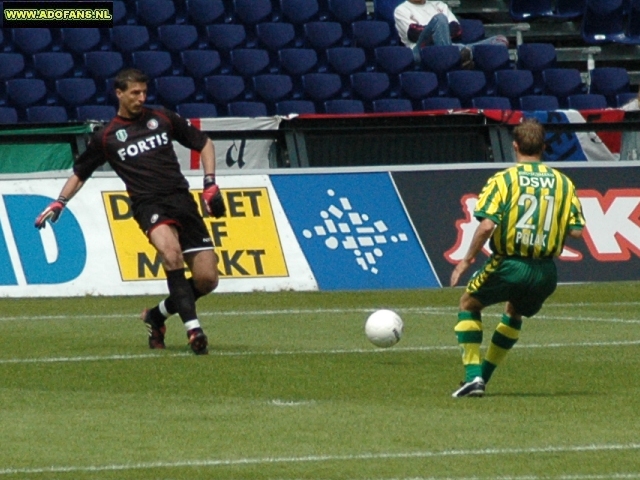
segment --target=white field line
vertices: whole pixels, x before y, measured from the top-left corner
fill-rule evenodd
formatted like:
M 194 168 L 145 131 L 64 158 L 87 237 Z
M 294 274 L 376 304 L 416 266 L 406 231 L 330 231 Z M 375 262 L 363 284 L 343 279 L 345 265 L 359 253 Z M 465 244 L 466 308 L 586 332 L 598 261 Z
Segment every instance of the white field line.
M 126 463 L 120 464 L 80 466 L 53 466 L 29 468 L 0 468 L 0 475 L 84 472 L 121 471 L 197 467 L 226 467 L 256 465 L 291 464 L 354 461 L 364 461 L 453 457 L 474 456 L 531 455 L 543 454 L 605 452 L 640 450 L 640 444 L 636 443 L 629 444 L 615 444 L 563 446 L 553 446 L 522 448 L 495 448 L 471 450 L 454 450 L 430 451 L 365 453 L 344 455 L 325 455 L 223 459 L 213 459 L 155 462 Z
M 228 357 L 275 356 L 318 355 L 367 354 L 400 353 L 438 351 L 459 351 L 459 347 L 455 345 L 441 346 L 395 347 L 388 349 L 380 349 L 375 347 L 359 349 L 296 350 L 246 351 L 221 351 L 209 350 L 209 356 Z M 70 357 L 15 358 L 0 359 L 0 365 L 11 364 L 38 364 L 106 361 L 140 360 L 177 357 L 192 357 L 193 353 L 187 352 L 168 353 L 164 351 L 155 353 L 135 354 L 103 355 Z M 513 349 L 573 348 L 606 347 L 617 347 L 636 346 L 640 345 L 640 340 L 630 341 L 588 342 L 539 344 L 517 344 Z
M 636 479 L 640 479 L 640 473 L 611 473 L 607 474 L 578 474 L 556 475 L 546 475 L 542 476 L 534 475 L 508 476 L 501 476 L 481 477 L 477 476 L 471 477 L 415 477 L 371 478 L 365 480 L 613 480 Z

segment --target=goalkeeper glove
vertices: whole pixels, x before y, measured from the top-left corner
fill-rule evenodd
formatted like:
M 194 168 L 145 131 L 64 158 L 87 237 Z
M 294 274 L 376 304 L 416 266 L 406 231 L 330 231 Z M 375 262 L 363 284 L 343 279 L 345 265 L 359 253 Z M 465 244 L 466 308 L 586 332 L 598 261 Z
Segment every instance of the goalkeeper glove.
M 65 207 L 68 200 L 64 196 L 60 196 L 57 200 L 49 204 L 38 216 L 35 221 L 35 227 L 40 230 L 46 226 L 46 221 L 49 220 L 52 224 L 57 222 L 58 219 L 62 212 Z
M 225 203 L 219 188 L 216 184 L 214 175 L 205 175 L 204 180 L 204 184 L 203 197 L 206 209 L 208 214 L 214 216 L 215 218 L 219 218 L 225 215 L 226 211 Z

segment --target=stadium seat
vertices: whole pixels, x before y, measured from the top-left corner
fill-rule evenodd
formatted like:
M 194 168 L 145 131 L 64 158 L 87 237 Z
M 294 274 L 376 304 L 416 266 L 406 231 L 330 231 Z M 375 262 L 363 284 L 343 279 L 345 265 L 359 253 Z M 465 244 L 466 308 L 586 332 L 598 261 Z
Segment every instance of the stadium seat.
M 318 19 L 318 16 L 320 8 L 317 0 L 280 0 L 280 8 L 285 21 L 290 22 L 296 25 L 301 25 L 307 22 Z
M 456 70 L 447 73 L 448 83 L 448 96 L 459 98 L 462 107 L 467 108 L 472 107 L 471 102 L 472 98 L 485 95 L 487 87 L 485 73 L 475 70 Z
M 186 76 L 161 76 L 154 79 L 155 92 L 157 96 L 157 102 L 169 108 L 175 108 L 176 105 L 182 103 L 188 103 L 194 98 L 196 91 L 194 79 Z
M 19 53 L 0 53 L 0 82 L 17 76 L 23 73 L 25 66 L 25 61 L 23 55 Z
M 123 57 L 120 52 L 112 51 L 92 51 L 84 53 L 84 66 L 89 76 L 93 78 L 98 83 L 103 81 L 108 78 L 115 76 L 119 70 L 123 69 L 124 63 Z
M 543 90 L 543 86 L 542 71 L 548 68 L 555 68 L 557 65 L 557 55 L 555 47 L 552 43 L 522 43 L 517 48 L 517 58 L 516 67 L 519 69 L 530 70 L 534 78 L 534 92 L 539 93 Z
M 583 40 L 588 44 L 599 44 L 608 42 L 625 41 L 625 36 L 624 30 L 625 26 L 625 0 L 587 0 L 581 24 L 581 32 Z
M 399 98 L 383 98 L 381 99 L 377 99 L 372 101 L 372 111 L 375 113 L 386 113 L 409 112 L 413 111 L 411 100 Z
M 243 77 L 234 75 L 213 75 L 205 77 L 205 90 L 208 97 L 219 106 L 223 106 L 232 101 L 239 99 L 245 92 L 245 82 Z
M 452 97 L 430 97 L 422 100 L 421 104 L 422 110 L 445 110 L 460 109 L 461 105 L 459 99 Z
M 238 24 L 214 24 L 206 26 L 208 40 L 212 47 L 218 51 L 227 53 L 231 50 L 243 46 L 245 46 L 247 39 L 246 31 L 244 25 Z
M 401 96 L 412 100 L 415 110 L 420 110 L 422 100 L 429 97 L 438 96 L 439 91 L 438 80 L 436 74 L 432 72 L 420 71 L 412 71 L 408 72 L 404 72 L 399 75 L 400 91 Z
M 253 26 L 261 22 L 270 21 L 273 10 L 271 0 L 233 0 L 233 7 L 234 13 L 240 23 L 249 26 Z
M 554 13 L 554 5 L 551 0 L 510 0 L 509 5 L 509 12 L 512 19 L 517 22 L 521 22 L 533 20 L 542 17 L 552 17 Z
M 585 8 L 586 4 L 586 0 L 556 0 L 556 2 L 553 16 L 557 19 L 562 19 L 567 20 L 576 18 L 581 17 L 584 13 Z
M 314 102 L 307 100 L 283 100 L 285 101 L 276 102 L 275 107 L 275 111 L 276 115 L 286 116 L 292 114 L 315 114 L 316 110 Z
M 510 101 L 507 97 L 493 96 L 479 96 L 481 97 L 476 97 L 471 100 L 471 105 L 473 108 L 482 109 L 511 110 L 513 108 Z
M 172 70 L 172 61 L 170 53 L 166 51 L 159 51 L 141 50 L 132 53 L 132 66 L 142 71 L 148 75 L 151 80 L 166 74 L 171 74 Z
M 578 110 L 601 109 L 607 108 L 607 100 L 604 95 L 598 94 L 578 94 L 574 95 L 571 95 L 567 97 L 568 108 Z
M 412 51 L 404 46 L 398 46 L 388 45 L 375 48 L 374 54 L 377 70 L 386 72 L 390 75 L 398 75 L 403 72 L 414 70 L 414 60 Z
M 186 50 L 180 53 L 185 72 L 185 73 L 193 77 L 197 81 L 201 81 L 204 77 L 215 74 L 221 66 L 221 60 L 218 51 L 214 50 Z
M 342 25 L 338 22 L 327 21 L 327 22 L 316 21 L 304 23 L 304 37 L 308 47 L 313 48 L 320 52 L 328 48 L 335 46 L 346 46 L 350 43 L 344 39 L 344 31 Z
M 151 27 L 157 27 L 161 25 L 169 23 L 174 19 L 176 12 L 175 3 L 171 0 L 136 0 L 135 4 L 136 8 L 136 17 L 139 24 Z
M 267 104 L 269 114 L 275 113 L 275 103 L 285 100 L 288 100 L 293 90 L 293 83 L 290 76 L 283 74 L 261 74 L 253 77 L 253 88 L 257 98 Z
M 29 123 L 66 123 L 68 120 L 68 116 L 65 108 L 61 106 L 34 106 L 26 108 L 26 118 Z
M 96 103 L 93 101 L 97 91 L 95 81 L 90 78 L 64 78 L 55 81 L 55 85 L 56 93 L 61 100 L 63 105 L 67 107 L 74 108 L 83 104 Z
M 391 29 L 388 23 L 384 21 L 374 20 L 360 20 L 352 23 L 350 27 L 351 35 L 351 42 L 353 46 L 363 48 L 367 50 L 372 50 L 377 47 L 385 45 L 390 45 L 391 35 Z
M 350 26 L 354 22 L 358 20 L 363 20 L 367 18 L 367 6 L 365 0 L 328 0 L 328 6 L 329 10 L 335 19 L 341 23 L 346 27 Z
M 218 117 L 218 112 L 215 104 L 209 103 L 181 103 L 176 106 L 176 112 L 181 116 L 185 118 L 214 118 Z
M 33 28 L 14 28 L 12 31 L 12 41 L 18 51 L 26 55 L 32 55 L 35 53 L 42 51 L 49 50 L 53 41 L 51 31 L 47 28 L 35 27 Z
M 627 18 L 626 29 L 626 43 L 636 44 L 640 44 L 640 0 L 629 0 L 629 10 Z
M 300 48 L 285 48 L 278 51 L 279 64 L 283 72 L 294 77 L 302 75 L 311 71 L 317 66 L 318 60 L 317 54 L 314 49 Z
M 158 35 L 158 40 L 163 48 L 173 53 L 178 53 L 193 47 L 198 42 L 198 35 L 197 28 L 193 25 L 182 24 L 176 25 L 161 25 L 157 27 Z
M 353 47 L 334 47 L 326 49 L 326 56 L 329 67 L 334 72 L 344 77 L 348 77 L 351 74 L 365 69 L 366 61 L 365 51 L 361 48 Z
M 36 77 L 51 81 L 68 76 L 72 76 L 74 72 L 74 60 L 71 54 L 67 52 L 38 52 L 33 55 L 33 64 Z
M 246 77 L 251 77 L 260 73 L 264 73 L 268 69 L 270 62 L 269 54 L 267 50 L 261 49 L 248 49 L 242 48 L 240 49 L 235 49 L 230 52 L 231 63 L 236 75 L 237 74 Z
M 353 99 L 334 99 L 332 100 L 328 100 L 324 102 L 324 109 L 325 113 L 330 114 L 361 114 L 365 113 L 364 105 L 362 101 Z
M 18 123 L 18 118 L 17 109 L 10 107 L 0 107 L 0 124 L 13 124 Z
M 295 46 L 296 40 L 296 35 L 294 27 L 291 23 L 283 22 L 267 22 L 256 25 L 256 36 L 259 44 L 272 52 L 276 52 L 283 48 Z
M 525 95 L 520 97 L 519 102 L 521 110 L 530 111 L 550 111 L 559 109 L 559 103 L 557 97 L 550 95 Z
M 113 25 L 117 25 L 126 23 L 128 14 L 125 2 L 121 0 L 115 0 L 112 2 L 113 8 Z
M 367 111 L 372 111 L 372 101 L 383 97 L 390 90 L 390 80 L 388 74 L 381 72 L 355 72 L 350 77 L 350 82 L 353 94 L 357 98 L 363 100 Z
M 616 107 L 616 95 L 630 91 L 630 78 L 626 69 L 621 67 L 596 67 L 590 71 L 590 82 L 589 93 L 596 94 L 601 94 L 605 96 L 609 107 Z
M 46 101 L 47 93 L 47 88 L 44 80 L 32 78 L 28 79 L 24 78 L 13 78 L 6 81 L 5 84 L 8 106 L 20 108 L 25 108 L 33 105 L 42 104 Z
M 494 82 L 495 78 L 494 73 L 498 70 L 509 69 L 511 65 L 508 47 L 501 45 L 481 44 L 475 46 L 473 50 L 473 58 L 475 65 L 475 69 L 482 71 L 485 75 L 485 79 L 487 84 L 487 92 L 492 93 L 495 88 Z
M 466 44 L 475 43 L 485 38 L 485 31 L 484 24 L 481 20 L 477 19 L 463 18 L 458 18 L 462 31 L 462 35 L 460 39 L 455 41 L 459 43 Z
M 546 69 L 542 72 L 543 80 L 543 93 L 549 95 L 553 95 L 557 97 L 561 108 L 566 108 L 568 105 L 567 100 L 567 96 L 582 93 L 587 93 L 584 85 L 579 70 L 571 68 L 552 68 Z
M 226 10 L 223 0 L 186 0 L 185 8 L 189 23 L 194 25 L 203 26 L 219 22 L 224 22 L 226 15 Z
M 328 100 L 340 97 L 342 90 L 342 82 L 339 74 L 332 73 L 309 73 L 302 76 L 302 83 L 305 97 L 316 102 L 318 111 L 318 105 Z
M 461 64 L 460 55 L 460 51 L 458 47 L 452 45 L 448 46 L 436 46 L 432 45 L 421 49 L 421 65 L 424 70 L 433 72 L 437 75 L 439 84 L 440 92 L 444 94 L 448 88 L 447 83 L 447 78 L 446 74 L 450 71 L 459 69 Z
M 129 54 L 134 51 L 141 50 L 149 46 L 150 40 L 149 32 L 147 27 L 143 25 L 118 25 L 111 28 L 111 42 L 115 50 L 119 51 L 124 54 Z
M 499 70 L 495 72 L 495 95 L 508 97 L 514 110 L 519 108 L 519 97 L 532 94 L 534 85 L 533 74 L 528 70 Z
M 76 119 L 79 121 L 95 120 L 104 122 L 109 121 L 116 116 L 116 108 L 111 105 L 83 105 L 76 107 Z
M 63 49 L 77 56 L 79 56 L 87 52 L 101 50 L 102 37 L 99 28 L 84 27 L 79 28 L 62 28 L 60 31 Z
M 265 103 L 252 101 L 240 101 L 236 102 L 232 102 L 228 104 L 228 115 L 234 117 L 262 117 L 267 116 L 267 107 Z
M 616 95 L 616 107 L 621 107 L 634 100 L 639 96 L 636 92 L 626 92 L 628 93 L 624 93 Z

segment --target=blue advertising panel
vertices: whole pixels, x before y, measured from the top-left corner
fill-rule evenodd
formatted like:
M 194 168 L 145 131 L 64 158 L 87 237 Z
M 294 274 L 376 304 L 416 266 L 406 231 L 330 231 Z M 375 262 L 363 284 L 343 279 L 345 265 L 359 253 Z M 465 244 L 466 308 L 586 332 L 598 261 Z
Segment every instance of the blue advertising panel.
M 439 282 L 406 213 L 388 173 L 270 175 L 273 185 L 296 236 L 321 290 L 397 289 L 440 287 Z

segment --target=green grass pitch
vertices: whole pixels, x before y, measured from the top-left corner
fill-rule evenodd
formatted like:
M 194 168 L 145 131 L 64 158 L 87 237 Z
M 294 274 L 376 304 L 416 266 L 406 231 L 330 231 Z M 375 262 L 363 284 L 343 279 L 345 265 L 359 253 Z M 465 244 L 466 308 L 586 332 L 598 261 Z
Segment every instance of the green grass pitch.
M 463 374 L 453 329 L 460 289 L 378 292 L 213 294 L 199 301 L 200 318 L 210 338 L 210 356 L 195 357 L 188 351 L 184 329 L 176 317 L 169 321 L 166 351 L 149 351 L 139 312 L 161 297 L 93 297 L 58 299 L 0 299 L 0 479 L 242 479 L 269 480 L 570 479 L 640 478 L 640 351 L 638 282 L 560 286 L 537 317 L 525 320 L 520 340 L 489 383 L 485 398 L 450 398 Z M 367 315 L 376 308 L 394 308 L 403 318 L 406 332 L 400 343 L 386 351 L 369 344 L 362 329 Z M 483 316 L 486 345 L 501 314 L 501 306 L 488 308 Z

